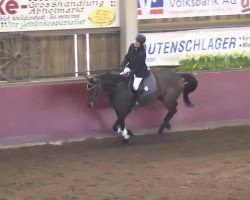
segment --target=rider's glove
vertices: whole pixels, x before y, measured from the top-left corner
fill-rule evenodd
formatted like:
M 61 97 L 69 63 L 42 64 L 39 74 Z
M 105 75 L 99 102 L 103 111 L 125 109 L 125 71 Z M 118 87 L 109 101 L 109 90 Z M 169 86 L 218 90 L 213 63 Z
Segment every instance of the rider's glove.
M 125 69 L 119 74 L 121 75 L 125 75 L 130 72 L 130 69 L 127 67 L 123 68 Z

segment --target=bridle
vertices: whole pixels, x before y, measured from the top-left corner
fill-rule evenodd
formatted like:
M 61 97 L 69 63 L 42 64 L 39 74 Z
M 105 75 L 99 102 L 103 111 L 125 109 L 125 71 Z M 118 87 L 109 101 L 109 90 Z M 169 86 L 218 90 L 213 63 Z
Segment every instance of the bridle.
M 87 85 L 87 90 L 89 91 L 98 86 L 96 85 L 98 84 L 95 84 L 88 82 Z
M 91 101 L 94 103 L 97 99 L 99 91 L 99 88 L 97 83 L 92 83 L 88 82 L 87 85 L 87 90 L 89 91 L 93 91 L 91 90 L 95 89 L 95 94 L 94 92 L 93 97 Z

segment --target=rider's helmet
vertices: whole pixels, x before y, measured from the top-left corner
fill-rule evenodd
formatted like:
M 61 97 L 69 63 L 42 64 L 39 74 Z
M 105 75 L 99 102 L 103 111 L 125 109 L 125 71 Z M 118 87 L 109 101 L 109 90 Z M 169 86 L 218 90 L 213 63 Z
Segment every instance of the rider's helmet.
M 138 33 L 140 34 L 137 34 L 136 38 L 134 39 L 142 45 L 146 42 L 146 36 L 142 34 Z

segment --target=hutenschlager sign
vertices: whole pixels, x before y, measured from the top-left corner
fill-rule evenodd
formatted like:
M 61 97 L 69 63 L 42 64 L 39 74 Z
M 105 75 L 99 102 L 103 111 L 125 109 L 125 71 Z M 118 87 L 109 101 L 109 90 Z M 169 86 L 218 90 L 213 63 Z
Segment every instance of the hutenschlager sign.
M 147 61 L 148 66 L 161 65 L 179 65 L 179 61 L 184 58 L 188 56 L 192 55 L 198 56 L 206 54 L 228 54 L 236 52 L 244 52 L 245 54 L 250 56 L 250 27 L 238 27 L 234 28 L 205 29 L 183 31 L 160 33 L 147 33 L 146 35 L 147 39 L 146 43 Z
M 119 9 L 118 0 L 0 0 L 0 32 L 22 31 L 45 30 L 71 29 L 88 28 L 113 27 L 119 26 Z
M 228 15 L 233 15 L 250 14 L 250 0 L 137 0 L 138 8 L 138 18 L 141 19 L 167 18 L 189 17 L 200 16 L 205 16 Z

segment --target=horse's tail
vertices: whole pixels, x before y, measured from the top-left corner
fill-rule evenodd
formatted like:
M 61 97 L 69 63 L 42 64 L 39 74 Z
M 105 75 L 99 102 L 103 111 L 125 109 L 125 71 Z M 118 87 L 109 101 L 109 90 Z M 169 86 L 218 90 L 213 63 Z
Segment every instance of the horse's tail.
M 193 105 L 191 101 L 188 96 L 189 94 L 190 93 L 194 91 L 197 87 L 198 86 L 198 82 L 194 75 L 193 75 L 190 73 L 179 73 L 180 76 L 184 79 L 185 85 L 183 93 L 183 99 L 186 105 L 190 107 L 194 106 Z

